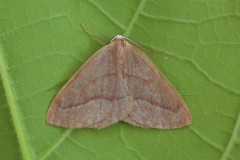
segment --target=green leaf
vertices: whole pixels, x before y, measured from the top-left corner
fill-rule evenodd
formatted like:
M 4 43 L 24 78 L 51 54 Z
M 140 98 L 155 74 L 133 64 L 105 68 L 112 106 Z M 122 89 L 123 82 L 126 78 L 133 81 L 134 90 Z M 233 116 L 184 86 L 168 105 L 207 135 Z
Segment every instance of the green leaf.
M 1 98 L 0 105 L 0 147 L 1 159 L 28 159 L 96 159 L 100 160 L 111 159 L 129 159 L 156 160 L 161 159 L 198 160 L 207 159 L 236 160 L 240 159 L 240 52 L 240 0 L 225 0 L 221 1 L 215 0 L 175 0 L 171 1 L 161 0 L 102 1 L 92 0 L 72 1 L 74 0 L 8 1 L 0 0 L 0 71 L 2 80 L 0 88 Z M 84 24 L 89 32 L 100 37 L 110 40 L 117 34 L 121 34 L 141 44 L 164 54 L 157 54 L 147 53 L 154 62 L 179 92 L 187 104 L 193 116 L 193 126 L 171 130 L 144 129 L 131 126 L 122 122 L 102 130 L 86 129 L 65 129 L 48 125 L 45 121 L 46 113 L 51 102 L 61 87 L 88 58 L 97 50 L 103 46 L 100 42 L 86 34 L 79 24 Z
M 0 152 L 1 158 L 3 158 L 9 160 L 22 159 L 21 152 L 19 148 L 18 142 L 15 131 L 13 126 L 12 121 L 11 115 L 10 115 L 8 106 L 4 92 L 2 82 L 0 78 Z

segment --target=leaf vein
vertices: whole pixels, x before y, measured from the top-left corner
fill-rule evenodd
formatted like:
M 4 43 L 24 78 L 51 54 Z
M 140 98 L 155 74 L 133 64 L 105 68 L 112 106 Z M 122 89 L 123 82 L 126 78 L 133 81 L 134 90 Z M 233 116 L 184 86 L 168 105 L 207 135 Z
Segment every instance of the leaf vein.
M 25 127 L 23 123 L 22 122 L 22 116 L 20 112 L 19 111 L 19 107 L 17 101 L 15 97 L 14 90 L 11 79 L 11 77 L 8 72 L 8 68 L 7 63 L 4 58 L 3 48 L 2 47 L 0 43 L 0 76 L 1 74 L 3 84 L 10 110 L 12 116 L 13 122 L 16 132 L 22 153 L 24 159 L 28 159 L 29 160 L 33 159 L 33 154 L 32 156 L 31 152 L 28 147 L 29 147 L 27 139 L 25 132 Z
M 204 141 L 208 144 L 213 147 L 219 151 L 224 151 L 224 148 L 221 146 L 220 146 L 217 144 L 213 142 L 209 139 L 206 137 L 196 129 L 194 127 L 190 126 L 189 129 Z
M 99 5 L 93 1 L 92 0 L 88 0 L 89 2 L 97 8 L 100 10 L 98 11 L 101 11 L 104 16 L 105 16 L 117 26 L 123 30 L 126 28 L 116 20 L 108 13 Z
M 179 60 L 188 62 L 189 63 L 195 68 L 208 80 L 213 84 L 231 93 L 236 95 L 240 95 L 240 91 L 236 90 L 225 85 L 217 81 L 213 78 L 200 67 L 194 60 L 189 58 L 185 58 L 169 52 L 165 51 L 160 51 L 162 52 L 166 54 L 167 54 L 167 55 Z M 159 49 L 155 48 L 154 49 L 159 51 Z
M 127 35 L 128 37 L 133 27 L 137 20 L 138 20 L 139 16 L 141 13 L 147 1 L 148 0 L 142 0 L 139 5 L 135 13 L 134 13 L 133 17 L 130 22 L 125 31 L 123 34 L 123 35 L 127 37 Z
M 67 129 L 55 143 L 49 148 L 44 152 L 41 154 L 40 154 L 39 158 L 36 159 L 40 160 L 43 160 L 47 158 L 47 156 L 48 158 L 50 154 L 63 143 L 66 138 L 72 133 L 73 129 Z
M 0 33 L 0 38 L 4 37 L 5 36 L 9 35 L 17 31 L 22 29 L 33 25 L 33 24 L 37 24 L 41 23 L 57 18 L 66 17 L 66 14 L 58 14 L 60 15 L 51 16 L 46 18 L 42 18 L 35 21 L 29 21 L 29 22 L 16 27 L 11 30 L 8 31 L 1 34 Z
M 221 158 L 219 159 L 221 160 L 225 160 L 230 157 L 231 148 L 232 149 L 234 144 L 236 144 L 237 140 L 237 136 L 240 126 L 240 112 L 239 112 L 237 120 L 233 129 L 233 132 L 230 138 L 229 142 L 226 147 L 223 153 Z
M 125 146 L 128 150 L 132 152 L 140 158 L 138 159 L 145 160 L 145 158 L 134 148 L 130 146 L 129 145 L 125 137 L 124 138 L 123 129 L 121 125 L 120 132 L 120 136 Z

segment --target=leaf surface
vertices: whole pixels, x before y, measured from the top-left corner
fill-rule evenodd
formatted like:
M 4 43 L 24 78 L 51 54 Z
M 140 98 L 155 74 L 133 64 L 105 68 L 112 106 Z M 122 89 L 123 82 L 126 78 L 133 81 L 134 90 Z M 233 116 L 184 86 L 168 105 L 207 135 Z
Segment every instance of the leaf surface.
M 111 159 L 128 159 L 155 160 L 162 159 L 197 160 L 207 159 L 236 160 L 240 158 L 240 46 L 240 2 L 232 0 L 220 1 L 216 0 L 170 1 L 156 0 L 106 1 L 83 0 L 79 1 L 55 0 L 49 1 L 45 0 L 39 1 L 8 1 L 0 0 L 0 71 L 1 75 L 0 98 L 0 142 L 1 158 L 6 159 L 55 159 L 96 159 L 100 160 Z M 193 120 L 193 126 L 172 130 L 143 129 L 120 123 L 101 130 L 87 129 L 65 129 L 47 125 L 45 119 L 48 108 L 55 95 L 64 84 L 92 54 L 104 45 L 104 44 L 86 34 L 79 24 L 84 24 L 89 32 L 110 41 L 115 35 L 120 34 L 125 36 L 140 44 L 153 49 L 159 54 L 153 54 L 147 51 L 147 54 L 179 92 L 192 112 Z

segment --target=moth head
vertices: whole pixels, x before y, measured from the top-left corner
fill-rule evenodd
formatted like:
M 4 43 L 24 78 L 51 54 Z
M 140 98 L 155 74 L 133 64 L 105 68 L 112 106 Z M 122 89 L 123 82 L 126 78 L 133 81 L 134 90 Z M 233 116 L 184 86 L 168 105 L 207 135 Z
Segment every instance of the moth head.
M 127 38 L 121 35 L 117 35 L 110 41 L 112 42 L 117 39 L 123 40 Z

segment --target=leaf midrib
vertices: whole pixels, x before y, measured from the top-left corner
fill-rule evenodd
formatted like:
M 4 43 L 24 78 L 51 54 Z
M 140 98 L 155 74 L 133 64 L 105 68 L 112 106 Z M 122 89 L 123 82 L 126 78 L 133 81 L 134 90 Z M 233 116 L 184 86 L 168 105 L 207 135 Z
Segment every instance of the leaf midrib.
M 0 43 L 0 74 L 2 79 L 3 85 L 6 95 L 7 100 L 9 105 L 10 112 L 12 116 L 13 124 L 15 128 L 16 134 L 18 139 L 22 154 L 23 158 L 26 159 L 30 160 L 33 159 L 33 158 L 28 146 L 27 139 L 25 132 L 25 127 L 23 123 L 22 122 L 22 116 L 18 108 L 19 108 L 17 101 L 15 97 L 13 86 L 11 82 L 11 80 L 10 75 L 8 71 L 7 63 L 4 58 L 4 53 L 2 45 Z

